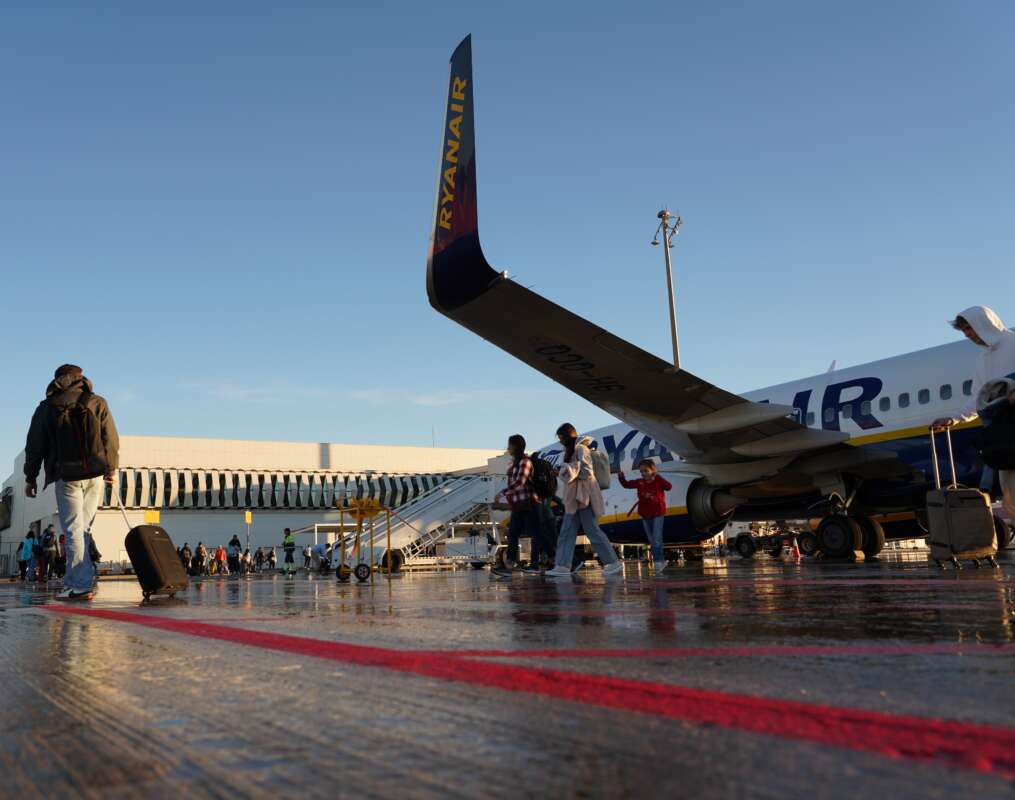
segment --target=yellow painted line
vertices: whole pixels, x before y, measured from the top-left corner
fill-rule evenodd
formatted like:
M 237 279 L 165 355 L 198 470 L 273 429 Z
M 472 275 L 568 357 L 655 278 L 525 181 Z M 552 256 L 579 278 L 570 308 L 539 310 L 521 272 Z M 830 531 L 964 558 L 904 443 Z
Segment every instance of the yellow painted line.
M 917 438 L 930 435 L 928 426 L 918 426 L 898 430 L 853 438 L 849 439 L 846 443 L 853 446 L 910 438 Z M 958 424 L 951 430 L 958 430 L 976 427 L 982 424 L 979 418 L 971 421 Z
M 641 518 L 635 510 L 629 517 L 627 514 L 616 514 L 603 517 L 599 519 L 600 524 L 609 524 L 621 522 L 640 520 Z M 687 513 L 687 508 L 683 506 L 667 507 L 665 516 L 667 517 L 683 515 Z

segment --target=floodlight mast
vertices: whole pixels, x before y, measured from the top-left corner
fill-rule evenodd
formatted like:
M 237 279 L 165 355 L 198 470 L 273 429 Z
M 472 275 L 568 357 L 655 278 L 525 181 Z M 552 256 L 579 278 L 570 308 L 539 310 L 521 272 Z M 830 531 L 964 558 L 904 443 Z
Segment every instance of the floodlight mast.
M 657 217 L 660 221 L 655 237 L 651 243 L 653 245 L 658 245 L 660 232 L 663 237 L 663 247 L 667 285 L 674 369 L 680 369 L 680 356 L 675 307 L 675 297 L 671 263 L 670 250 L 673 246 L 673 239 L 678 233 L 683 223 L 682 218 L 678 215 L 672 214 L 665 208 L 658 212 Z

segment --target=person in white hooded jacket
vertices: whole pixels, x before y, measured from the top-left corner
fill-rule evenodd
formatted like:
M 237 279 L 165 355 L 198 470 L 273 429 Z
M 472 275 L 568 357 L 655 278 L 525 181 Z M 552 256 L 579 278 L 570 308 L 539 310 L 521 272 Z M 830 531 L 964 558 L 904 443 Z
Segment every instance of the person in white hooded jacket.
M 990 381 L 1015 376 L 1015 332 L 1007 328 L 993 309 L 983 306 L 974 306 L 961 311 L 952 322 L 952 326 L 981 348 L 973 376 L 969 404 L 955 417 L 938 419 L 932 425 L 932 429 L 939 430 L 974 419 L 979 415 L 977 404 L 982 387 Z M 1003 470 L 998 475 L 1004 498 L 1004 507 L 1008 514 L 1015 517 L 1015 471 Z M 1008 394 L 1008 402 L 1015 406 L 1015 390 Z

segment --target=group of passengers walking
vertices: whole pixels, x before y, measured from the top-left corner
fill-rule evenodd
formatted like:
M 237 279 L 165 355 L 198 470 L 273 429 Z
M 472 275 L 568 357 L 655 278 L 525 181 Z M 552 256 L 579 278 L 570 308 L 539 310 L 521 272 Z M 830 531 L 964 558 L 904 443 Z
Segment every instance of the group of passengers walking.
M 606 513 L 600 482 L 597 472 L 591 436 L 580 436 L 573 424 L 565 423 L 558 428 L 556 435 L 563 449 L 559 466 L 554 468 L 537 454 L 527 455 L 525 438 L 515 433 L 508 441 L 508 451 L 512 459 L 505 489 L 497 495 L 504 498 L 511 510 L 508 528 L 508 543 L 505 568 L 494 568 L 494 573 L 502 576 L 511 574 L 519 563 L 519 539 L 524 535 L 531 536 L 531 555 L 528 566 L 521 568 L 522 572 L 556 578 L 570 577 L 575 570 L 574 555 L 577 536 L 580 530 L 589 540 L 607 576 L 621 573 L 623 564 L 599 524 L 599 519 Z M 666 565 L 663 549 L 663 526 L 666 509 L 665 492 L 673 487 L 657 473 L 652 459 L 643 459 L 638 466 L 642 478 L 630 481 L 620 472 L 621 485 L 638 490 L 638 512 L 652 548 L 654 568 L 660 573 Z M 561 495 L 564 512 L 559 534 L 555 534 L 551 505 L 556 500 L 558 491 Z M 540 563 L 543 555 L 554 566 L 543 573 Z
M 44 470 L 46 488 L 53 483 L 61 535 L 51 527 L 27 534 L 15 554 L 21 578 L 28 581 L 62 578 L 64 586 L 57 599 L 86 600 L 93 596 L 99 559 L 90 530 L 108 486 L 114 484 L 119 465 L 119 436 L 109 407 L 77 365 L 64 364 L 57 369 L 32 417 L 25 448 L 25 496 L 38 497 L 37 475 Z M 598 523 L 605 510 L 595 462 L 590 437 L 580 437 L 573 425 L 563 424 L 556 433 L 563 448 L 561 463 L 555 469 L 543 459 L 526 456 L 523 436 L 511 436 L 508 447 L 513 460 L 503 496 L 511 508 L 507 560 L 508 573 L 518 565 L 520 536 L 532 536 L 533 557 L 526 571 L 539 572 L 541 558 L 554 561 L 546 576 L 565 577 L 572 573 L 575 540 L 579 530 L 588 537 L 608 576 L 622 571 L 622 563 Z M 996 447 L 998 438 L 1009 454 L 1014 450 L 1010 439 L 1015 423 L 1015 332 L 1007 329 L 992 309 L 975 305 L 961 312 L 951 324 L 980 348 L 970 388 L 970 405 L 957 415 L 936 420 L 932 427 L 945 428 L 980 417 L 984 424 L 982 439 Z M 665 568 L 662 539 L 668 482 L 656 473 L 654 463 L 647 458 L 638 464 L 641 477 L 630 482 L 621 474 L 621 484 L 638 492 L 637 507 L 651 548 L 656 571 Z M 216 570 L 239 572 L 250 565 L 274 569 L 275 549 L 250 555 L 234 536 L 228 551 L 222 546 L 215 550 Z M 1015 470 L 1001 466 L 997 471 L 984 469 L 983 487 L 992 493 L 998 487 L 1007 512 L 1015 517 Z M 563 484 L 564 514 L 559 536 L 555 536 L 551 505 L 556 499 L 558 482 Z M 296 542 L 288 528 L 283 543 L 286 573 L 295 573 Z M 209 550 L 201 543 L 187 559 L 193 570 L 210 570 Z
M 238 536 L 234 535 L 229 543 L 209 550 L 202 542 L 198 542 L 196 549 L 192 551 L 187 541 L 177 551 L 182 564 L 191 576 L 214 575 L 249 574 L 275 569 L 276 557 L 273 548 L 258 547 L 253 554 L 247 549 L 243 548 Z

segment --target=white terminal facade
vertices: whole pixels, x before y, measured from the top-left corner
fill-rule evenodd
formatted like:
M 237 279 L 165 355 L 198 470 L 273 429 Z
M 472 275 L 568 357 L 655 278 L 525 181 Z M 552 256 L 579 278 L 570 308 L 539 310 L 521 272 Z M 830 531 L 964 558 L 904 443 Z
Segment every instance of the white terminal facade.
M 390 507 L 400 506 L 458 474 L 485 474 L 489 460 L 503 454 L 503 450 L 440 448 L 184 438 L 123 435 L 120 441 L 119 489 L 131 526 L 145 523 L 147 511 L 159 511 L 160 522 L 178 547 L 187 541 L 193 549 L 200 540 L 208 547 L 225 545 L 235 533 L 246 543 L 245 511 L 251 511 L 250 547 L 280 545 L 283 529 L 339 521 L 339 507 L 352 498 L 373 498 Z M 39 531 L 51 522 L 60 530 L 52 485 L 33 499 L 24 496 L 24 451 L 15 460 L 13 473 L 3 485 L 0 519 L 0 553 L 10 553 L 29 530 Z M 109 486 L 91 531 L 104 561 L 125 562 L 124 538 L 127 528 Z

